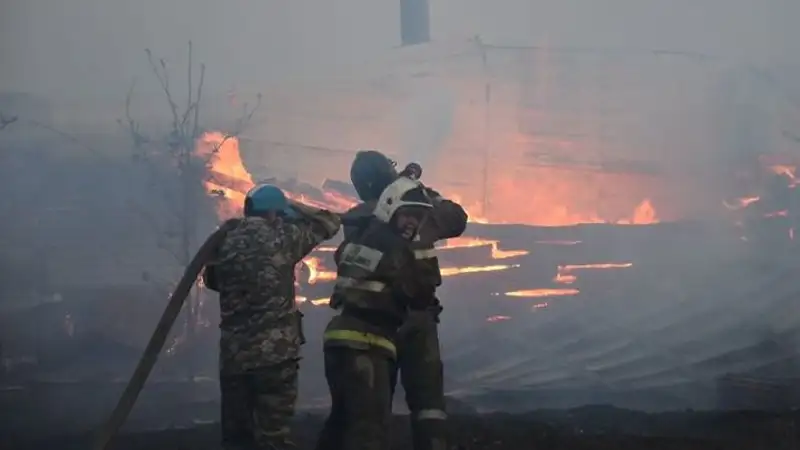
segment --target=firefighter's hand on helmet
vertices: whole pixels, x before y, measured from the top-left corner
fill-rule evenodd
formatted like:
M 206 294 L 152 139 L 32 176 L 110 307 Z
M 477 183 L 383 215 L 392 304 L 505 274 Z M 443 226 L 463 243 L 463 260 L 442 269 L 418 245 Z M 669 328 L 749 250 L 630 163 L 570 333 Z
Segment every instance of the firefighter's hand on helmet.
M 420 179 L 422 175 L 422 167 L 418 164 L 413 162 L 408 164 L 398 175 L 402 176 L 416 180 Z
M 429 198 L 434 201 L 440 201 L 444 199 L 444 197 L 437 191 L 431 188 L 427 187 L 425 187 L 425 191 Z

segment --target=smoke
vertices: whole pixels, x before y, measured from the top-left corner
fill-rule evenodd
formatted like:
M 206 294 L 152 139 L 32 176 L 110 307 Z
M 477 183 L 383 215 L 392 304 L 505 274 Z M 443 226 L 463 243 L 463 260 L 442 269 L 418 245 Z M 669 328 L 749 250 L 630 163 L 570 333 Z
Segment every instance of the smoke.
M 774 338 L 797 348 L 793 284 L 773 276 L 793 268 L 793 248 L 785 243 L 787 217 L 766 223 L 762 210 L 727 214 L 722 205 L 725 194 L 738 197 L 760 192 L 730 187 L 728 167 L 775 148 L 796 158 L 797 144 L 780 136 L 782 130 L 797 136 L 797 110 L 784 115 L 780 92 L 740 87 L 741 78 L 720 71 L 757 64 L 776 71 L 791 91 L 800 92 L 797 19 L 800 3 L 741 0 L 672 1 L 587 0 L 444 0 L 431 3 L 432 40 L 480 35 L 486 43 L 533 45 L 545 56 L 537 59 L 508 48 L 490 50 L 492 82 L 490 209 L 494 219 L 515 223 L 571 225 L 597 211 L 600 220 L 625 218 L 650 191 L 657 216 L 663 220 L 710 221 L 694 228 L 680 224 L 646 228 L 562 227 L 470 227 L 505 246 L 532 250 L 513 271 L 446 279 L 440 295 L 447 304 L 442 327 L 449 375 L 466 390 L 500 386 L 551 387 L 551 381 L 587 387 L 591 395 L 604 381 L 624 387 L 638 374 L 641 386 L 689 379 L 705 381 L 721 370 L 746 371 L 764 362 L 748 353 L 754 342 Z M 359 72 L 360 62 L 390 53 L 399 42 L 396 4 L 366 0 L 254 2 L 75 0 L 10 0 L 0 10 L 0 91 L 40 94 L 46 106 L 25 99 L 26 108 L 0 99 L 0 113 L 20 120 L 0 132 L 0 240 L 0 335 L 7 360 L 34 353 L 58 376 L 69 367 L 76 379 L 124 379 L 149 335 L 180 266 L 175 258 L 175 210 L 181 191 L 169 161 L 145 168 L 131 162 L 129 136 L 120 136 L 115 120 L 124 114 L 124 95 L 134 77 L 143 93 L 133 106 L 140 119 L 169 127 L 170 111 L 145 61 L 144 47 L 164 56 L 174 71 L 170 86 L 183 99 L 187 40 L 194 41 L 195 61 L 207 64 L 202 121 L 220 118 L 232 97 L 241 102 L 263 91 L 271 130 L 260 137 L 275 144 L 247 141 L 277 171 L 292 163 L 297 173 L 322 171 L 325 178 L 345 174 L 350 150 L 376 142 L 412 161 L 447 172 L 451 190 L 470 202 L 482 198 L 484 76 L 479 52 L 456 60 L 457 49 L 419 57 L 445 70 L 434 76 L 412 61 L 414 75 L 402 81 L 400 100 L 360 98 L 368 89 L 342 93 L 329 80 L 343 72 Z M 532 311 L 543 299 L 507 298 L 500 292 L 551 288 L 561 264 L 629 261 L 631 270 L 582 272 L 573 287 L 582 291 L 576 298 L 550 299 L 548 307 Z M 96 356 L 89 366 L 77 357 L 114 354 L 96 343 L 108 341 L 125 348 L 125 370 L 95 366 L 108 360 Z M 320 358 L 308 357 L 301 375 L 326 399 Z M 309 355 L 320 355 L 315 333 L 324 328 L 326 310 L 309 313 Z M 289 84 L 307 78 L 337 94 L 316 96 Z M 450 251 L 452 266 L 474 257 L 473 264 L 486 264 L 486 254 Z M 198 213 L 199 235 L 215 224 L 211 203 Z M 57 309 L 48 303 L 21 318 L 18 307 L 60 297 Z M 214 358 L 213 329 L 196 349 Z M 29 127 L 31 119 L 54 126 L 65 134 Z M 558 249 L 538 242 L 582 242 Z M 485 315 L 510 317 L 487 326 Z
M 431 83 L 423 84 L 421 88 L 413 90 L 412 97 L 398 108 L 398 115 L 397 122 L 399 126 L 397 140 L 400 144 L 400 148 L 409 162 L 418 162 L 424 169 L 427 163 L 435 163 L 439 153 L 452 132 L 456 102 L 454 95 L 444 83 Z

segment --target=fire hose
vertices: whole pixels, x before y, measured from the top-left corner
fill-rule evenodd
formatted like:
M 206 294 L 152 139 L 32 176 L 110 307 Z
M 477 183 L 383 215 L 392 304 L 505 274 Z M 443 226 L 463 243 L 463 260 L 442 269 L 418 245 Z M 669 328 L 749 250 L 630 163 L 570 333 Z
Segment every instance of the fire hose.
M 107 420 L 94 436 L 93 450 L 104 450 L 110 441 L 128 417 L 161 352 L 174 323 L 183 305 L 202 269 L 213 256 L 215 250 L 222 241 L 229 229 L 235 221 L 228 221 L 212 234 L 207 239 L 197 252 L 186 268 L 180 281 L 174 290 L 149 342 L 114 410 Z
M 237 221 L 229 220 L 208 237 L 187 266 L 181 279 L 174 290 L 166 307 L 132 375 L 115 408 L 107 420 L 95 434 L 92 450 L 105 450 L 111 440 L 128 417 L 156 362 L 163 348 L 167 338 L 182 307 L 201 271 L 213 256 L 216 248 L 220 245 L 229 230 Z M 359 217 L 343 221 L 347 222 L 360 223 Z

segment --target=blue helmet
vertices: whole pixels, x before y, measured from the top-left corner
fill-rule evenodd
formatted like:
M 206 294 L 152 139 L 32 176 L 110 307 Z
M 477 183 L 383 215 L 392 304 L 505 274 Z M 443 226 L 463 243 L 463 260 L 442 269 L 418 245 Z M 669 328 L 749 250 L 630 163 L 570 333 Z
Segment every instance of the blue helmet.
M 245 201 L 245 215 L 259 214 L 269 212 L 274 212 L 291 217 L 296 217 L 296 214 L 290 206 L 284 193 L 281 189 L 276 186 L 267 184 L 262 184 L 254 187 L 246 194 Z

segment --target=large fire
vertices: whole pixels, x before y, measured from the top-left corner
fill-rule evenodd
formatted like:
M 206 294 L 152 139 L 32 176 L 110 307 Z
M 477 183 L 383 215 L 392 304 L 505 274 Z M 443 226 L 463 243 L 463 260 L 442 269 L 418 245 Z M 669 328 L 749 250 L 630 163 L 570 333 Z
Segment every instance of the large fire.
M 198 153 L 208 157 L 211 175 L 205 186 L 209 192 L 224 199 L 220 202 L 219 211 L 220 216 L 225 217 L 237 213 L 243 200 L 244 193 L 254 185 L 253 178 L 244 166 L 241 157 L 238 140 L 234 137 L 228 137 L 219 132 L 208 132 L 201 137 L 198 144 Z M 589 211 L 581 213 L 570 211 L 566 208 L 556 205 L 548 209 L 546 216 L 538 211 L 531 211 L 530 218 L 519 222 L 502 220 L 490 221 L 474 212 L 482 209 L 477 205 L 464 201 L 458 193 L 447 192 L 448 196 L 461 204 L 467 209 L 472 223 L 520 223 L 529 225 L 552 226 L 564 226 L 580 224 L 610 223 L 624 225 L 642 225 L 658 223 L 659 219 L 655 208 L 650 200 L 644 197 L 627 217 L 606 219 L 595 211 Z M 337 211 L 344 211 L 357 203 L 357 199 L 329 190 L 321 190 L 318 196 L 312 196 L 305 193 L 286 190 L 288 196 L 293 199 L 313 206 L 322 207 Z M 527 208 L 517 207 L 518 211 L 524 212 Z M 558 197 L 553 194 L 553 201 L 558 203 Z
M 218 216 L 223 220 L 240 214 L 245 194 L 255 184 L 252 176 L 244 166 L 239 149 L 239 141 L 234 137 L 228 137 L 218 132 L 210 132 L 203 135 L 197 145 L 197 154 L 207 158 L 210 176 L 205 183 L 206 192 L 218 199 L 217 210 Z M 471 236 L 447 240 L 438 246 L 441 251 L 483 247 L 488 249 L 489 260 L 486 264 L 462 266 L 442 266 L 442 276 L 449 277 L 470 274 L 504 271 L 519 268 L 520 264 L 509 261 L 529 254 L 529 250 L 513 249 L 502 249 L 499 241 Z M 562 213 L 548 216 L 542 226 L 583 224 L 612 223 L 622 225 L 636 225 L 658 223 L 658 218 L 655 209 L 649 199 L 643 199 L 629 217 L 610 221 L 602 219 L 596 213 L 574 214 L 562 209 Z M 303 260 L 302 267 L 298 266 L 298 287 L 334 281 L 336 272 L 325 266 L 325 255 L 334 251 L 335 247 L 323 246 Z M 313 193 L 299 192 L 282 185 L 288 197 L 299 202 L 340 212 L 357 204 L 357 199 L 331 190 L 319 190 Z M 630 267 L 631 263 L 571 265 L 559 266 L 552 283 L 566 285 L 574 283 L 577 271 L 592 269 L 610 269 Z M 562 288 L 529 289 L 507 292 L 501 295 L 512 297 L 544 298 L 579 295 L 580 291 L 574 287 Z M 296 300 L 300 303 L 306 302 L 316 305 L 327 304 L 328 298 L 309 299 L 299 294 Z M 555 245 L 576 245 L 581 241 L 542 241 L 536 243 Z M 486 224 L 490 222 L 484 218 L 470 214 L 470 222 Z M 547 308 L 547 302 L 534 304 L 532 308 Z M 507 318 L 497 316 L 486 320 L 501 321 Z M 459 195 L 455 194 L 450 197 L 459 202 Z M 535 219 L 531 224 L 536 225 Z

